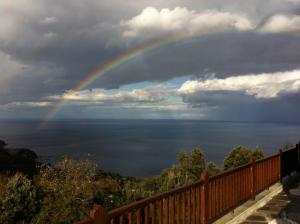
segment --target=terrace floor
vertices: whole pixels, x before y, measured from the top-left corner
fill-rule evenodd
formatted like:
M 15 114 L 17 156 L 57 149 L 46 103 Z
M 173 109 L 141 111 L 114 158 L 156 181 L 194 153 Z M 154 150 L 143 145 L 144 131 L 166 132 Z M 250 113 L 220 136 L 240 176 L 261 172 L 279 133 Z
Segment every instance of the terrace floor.
M 292 177 L 288 178 L 290 179 L 284 185 L 284 190 L 279 193 L 272 198 L 269 202 L 263 206 L 259 208 L 244 220 L 241 224 L 268 224 L 266 223 L 274 224 L 278 223 L 279 224 L 289 224 L 300 223 L 300 188 L 299 175 Z

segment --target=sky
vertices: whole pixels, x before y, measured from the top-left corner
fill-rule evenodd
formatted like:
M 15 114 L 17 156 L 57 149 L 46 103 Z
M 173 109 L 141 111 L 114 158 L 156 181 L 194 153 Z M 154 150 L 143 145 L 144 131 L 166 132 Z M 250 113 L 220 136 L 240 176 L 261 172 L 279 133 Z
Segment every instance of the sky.
M 219 0 L 147 0 L 100 0 L 0 0 L 0 119 L 15 119 L 28 118 L 41 120 L 44 124 L 53 119 L 80 118 L 177 119 L 225 120 L 244 121 L 300 121 L 300 0 L 227 0 L 226 2 Z

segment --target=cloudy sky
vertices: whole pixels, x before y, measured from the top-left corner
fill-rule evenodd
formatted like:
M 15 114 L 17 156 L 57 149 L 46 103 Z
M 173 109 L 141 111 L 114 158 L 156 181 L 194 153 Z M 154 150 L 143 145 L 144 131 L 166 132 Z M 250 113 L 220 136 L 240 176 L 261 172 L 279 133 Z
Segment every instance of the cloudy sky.
M 0 118 L 34 118 L 42 120 L 64 118 L 149 118 L 263 121 L 300 121 L 300 0 L 227 0 L 225 5 L 222 0 L 151 0 L 125 0 L 0 0 Z M 88 85 L 77 88 L 81 83 L 98 70 L 134 51 L 139 51 L 136 56 L 115 65 Z M 144 51 L 143 46 L 156 46 Z

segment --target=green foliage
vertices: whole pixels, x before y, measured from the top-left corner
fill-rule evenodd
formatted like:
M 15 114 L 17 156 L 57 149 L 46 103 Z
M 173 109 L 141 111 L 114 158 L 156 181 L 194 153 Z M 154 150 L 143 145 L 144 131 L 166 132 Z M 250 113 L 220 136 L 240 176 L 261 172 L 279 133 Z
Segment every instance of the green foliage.
M 205 157 L 204 153 L 201 149 L 200 146 L 197 146 L 196 148 L 192 150 L 190 158 L 190 172 L 195 176 L 198 178 L 205 170 Z
M 177 157 L 178 163 L 170 168 L 164 170 L 158 179 L 159 183 L 159 191 L 164 191 L 192 183 L 199 179 L 201 175 L 205 170 L 205 156 L 199 145 L 192 150 L 190 155 L 184 152 L 180 152 Z
M 93 198 L 93 202 L 96 204 L 100 204 L 104 206 L 104 207 L 108 209 L 112 209 L 118 207 L 119 207 L 129 202 L 129 201 L 124 193 L 125 193 L 125 184 L 131 181 L 135 181 L 136 179 L 135 178 L 131 178 L 123 177 L 121 175 L 114 173 L 107 173 L 101 172 L 100 176 L 98 171 L 98 175 L 96 177 L 95 181 L 97 181 L 97 191 Z
M 237 147 L 231 151 L 229 155 L 225 157 L 224 162 L 224 170 L 226 170 L 234 168 L 239 166 L 244 165 L 250 162 L 252 158 L 256 160 L 264 157 L 264 155 L 261 149 L 258 147 L 251 149 L 253 148 L 248 148 L 244 146 L 239 146 Z
M 222 171 L 221 170 L 214 162 L 211 161 L 207 163 L 206 170 L 210 176 L 213 176 L 218 174 Z
M 13 223 L 31 223 L 35 224 L 50 223 L 73 223 L 86 217 L 94 204 L 100 204 L 109 210 L 140 199 L 154 195 L 154 194 L 190 184 L 200 179 L 201 174 L 206 171 L 212 176 L 221 172 L 220 168 L 213 162 L 206 163 L 204 153 L 198 145 L 190 153 L 180 152 L 177 157 L 177 163 L 166 169 L 158 176 L 139 179 L 131 177 L 124 177 L 115 173 L 109 173 L 98 170 L 96 165 L 90 161 L 77 161 L 66 157 L 60 161 L 55 165 L 43 165 L 32 181 L 20 174 L 10 177 L 7 175 L 0 175 L 0 224 Z M 229 155 L 225 157 L 224 166 L 225 170 L 245 164 L 252 158 L 259 159 L 263 157 L 262 151 L 258 148 L 251 149 L 243 146 L 239 146 L 232 151 Z M 36 157 L 31 151 L 25 150 L 16 151 L 15 156 L 19 157 L 28 161 L 34 161 Z M 7 153 L 6 149 L 0 149 L 3 153 L 3 158 L 7 156 L 11 158 L 11 152 Z
M 177 157 L 178 163 L 169 168 L 165 169 L 159 176 L 146 178 L 140 179 L 142 180 L 132 179 L 125 182 L 122 188 L 123 204 L 127 203 L 131 201 L 135 201 L 155 194 L 157 193 L 166 191 L 192 183 L 198 180 L 206 168 L 205 165 L 205 156 L 200 147 L 195 147 L 190 154 L 184 152 L 180 152 Z
M 89 210 L 92 206 L 93 198 L 97 191 L 98 185 L 97 181 L 95 181 L 96 169 L 96 165 L 89 161 L 79 162 L 66 157 L 55 166 L 43 166 L 36 180 L 36 183 L 43 191 L 44 196 L 40 213 L 36 216 L 35 223 L 72 223 L 79 220 L 87 215 Z M 101 190 L 100 186 L 99 190 Z
M 40 207 L 40 200 L 37 188 L 33 185 L 31 181 L 21 174 L 17 174 L 11 178 L 6 185 L 0 195 L 1 200 L 0 201 L 0 223 L 4 224 L 19 223 L 30 223 L 35 214 L 37 213 Z

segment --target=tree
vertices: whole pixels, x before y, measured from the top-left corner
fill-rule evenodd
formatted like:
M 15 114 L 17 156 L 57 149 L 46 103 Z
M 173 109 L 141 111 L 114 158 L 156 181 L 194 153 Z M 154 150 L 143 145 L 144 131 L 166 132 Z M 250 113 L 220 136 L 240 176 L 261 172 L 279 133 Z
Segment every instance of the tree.
M 199 176 L 204 172 L 205 168 L 205 157 L 204 153 L 200 147 L 201 146 L 196 146 L 192 151 L 190 157 L 190 172 L 197 177 L 201 177 Z
M 211 161 L 207 163 L 206 170 L 210 176 L 213 176 L 218 174 L 222 171 L 221 170 L 214 162 Z
M 169 168 L 165 169 L 162 173 L 158 179 L 160 187 L 158 191 L 164 191 L 178 187 L 193 183 L 199 179 L 201 175 L 206 169 L 205 164 L 205 156 L 203 152 L 199 146 L 197 146 L 191 151 L 190 155 L 184 152 L 180 152 L 177 157 L 178 163 Z
M 252 158 L 256 160 L 260 159 L 264 157 L 264 155 L 262 151 L 259 147 L 253 148 L 248 148 L 244 146 L 238 146 L 229 153 L 230 154 L 226 156 L 224 160 L 224 170 L 226 170 L 240 166 L 249 163 Z
M 23 224 L 24 223 L 31 223 L 32 219 L 37 213 L 40 207 L 40 200 L 37 188 L 36 188 L 28 178 L 22 174 L 17 174 L 11 178 L 6 185 L 0 195 L 0 223 L 6 224 L 15 223 Z
M 32 160 L 36 160 L 38 156 L 37 155 L 35 152 L 29 149 L 23 148 L 19 149 L 18 149 L 16 153 L 16 156 L 19 156 L 26 159 Z
M 73 223 L 85 217 L 93 205 L 93 199 L 97 192 L 97 191 L 101 191 L 101 187 L 95 179 L 96 173 L 96 165 L 90 161 L 76 161 L 66 157 L 54 166 L 43 166 L 36 180 L 36 183 L 43 192 L 44 196 L 40 213 L 35 217 L 35 223 Z
M 0 141 L 0 149 L 4 149 L 5 147 L 6 145 L 7 147 L 7 143 L 5 141 L 1 140 Z

